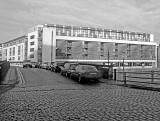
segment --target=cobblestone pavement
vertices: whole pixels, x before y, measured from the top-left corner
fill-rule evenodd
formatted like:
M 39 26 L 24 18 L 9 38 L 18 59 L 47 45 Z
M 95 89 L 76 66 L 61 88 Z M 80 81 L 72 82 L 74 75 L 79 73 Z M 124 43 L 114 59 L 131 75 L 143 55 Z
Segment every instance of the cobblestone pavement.
M 160 96 L 159 92 L 153 91 L 141 90 L 135 89 L 131 89 L 126 87 L 122 87 L 114 85 L 109 85 L 105 83 L 91 84 L 80 84 L 76 82 L 65 78 L 59 75 L 52 72 L 48 72 L 48 74 L 46 70 L 38 70 L 32 69 L 28 71 L 22 69 L 21 71 L 24 76 L 25 80 L 25 86 L 18 86 L 11 90 L 7 92 L 0 95 L 0 121 L 11 120 L 25 120 L 32 121 L 36 120 L 47 121 L 64 121 L 62 120 L 69 121 L 121 121 L 160 121 Z M 30 80 L 32 75 L 29 73 L 33 73 L 35 76 L 42 73 L 47 74 L 48 77 L 41 79 L 34 77 L 37 80 Z M 46 85 L 42 80 L 46 79 Z M 27 77 L 27 73 L 30 74 L 30 77 Z M 36 81 L 40 84 L 36 86 Z M 33 86 L 31 88 L 31 82 L 33 82 Z M 52 84 L 50 79 L 52 76 Z

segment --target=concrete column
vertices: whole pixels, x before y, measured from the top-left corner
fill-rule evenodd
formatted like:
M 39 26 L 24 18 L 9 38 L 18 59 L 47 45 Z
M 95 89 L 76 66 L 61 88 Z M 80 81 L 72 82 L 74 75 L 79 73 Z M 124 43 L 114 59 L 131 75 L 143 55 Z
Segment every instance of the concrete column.
M 43 36 L 42 45 L 43 43 L 42 50 L 42 62 L 52 62 L 50 61 L 54 62 L 56 58 L 56 29 L 57 28 L 53 27 L 48 28 L 50 27 L 44 27 L 43 30 Z
M 158 46 L 155 46 L 155 61 L 156 59 L 154 67 L 157 68 L 158 56 Z
M 52 56 L 51 59 L 52 57 L 52 62 L 55 62 L 56 60 L 56 28 L 53 28 L 52 33 L 52 49 L 51 47 Z

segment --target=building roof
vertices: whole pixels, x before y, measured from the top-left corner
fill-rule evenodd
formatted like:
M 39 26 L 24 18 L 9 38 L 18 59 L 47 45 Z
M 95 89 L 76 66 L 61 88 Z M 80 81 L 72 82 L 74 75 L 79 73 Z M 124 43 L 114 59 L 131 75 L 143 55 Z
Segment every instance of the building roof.
M 62 27 L 67 28 L 77 28 L 85 30 L 98 30 L 111 31 L 121 32 L 125 33 L 129 33 L 142 34 L 140 35 L 144 34 L 142 35 L 146 34 L 146 35 L 150 33 L 140 32 L 128 31 L 124 30 L 120 30 L 116 29 L 118 30 L 112 29 L 102 28 L 98 27 L 100 28 L 95 27 L 94 29 L 94 27 L 90 27 L 78 26 L 62 25 L 58 24 L 44 24 L 44 26 L 49 27 L 64 28 Z
M 1 44 L 6 44 L 14 41 L 17 40 L 24 38 L 27 38 L 27 36 L 25 35 L 18 37 L 8 41 Z

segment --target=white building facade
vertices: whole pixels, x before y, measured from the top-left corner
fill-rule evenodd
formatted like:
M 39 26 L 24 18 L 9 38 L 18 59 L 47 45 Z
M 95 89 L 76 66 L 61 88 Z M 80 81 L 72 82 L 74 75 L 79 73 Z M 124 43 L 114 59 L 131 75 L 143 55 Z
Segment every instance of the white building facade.
M 19 37 L 9 41 L 2 44 L 3 45 L 2 48 L 2 60 L 6 60 L 12 62 L 22 62 L 27 59 L 27 51 L 26 53 L 27 47 L 27 36 L 22 36 L 20 37 Z
M 157 67 L 157 48 L 158 44 L 154 42 L 154 36 L 151 34 L 135 32 L 122 31 L 118 30 L 112 30 L 97 28 L 79 27 L 73 26 L 53 25 L 55 24 L 48 25 L 50 24 L 47 24 L 42 27 L 41 31 L 42 49 L 41 48 L 42 58 L 39 60 L 42 60 L 42 62 L 81 62 L 105 64 L 111 64 L 117 67 L 121 67 L 124 59 L 125 61 L 125 65 L 131 67 L 143 66 L 150 67 Z
M 68 26 L 52 24 L 47 24 L 43 25 L 39 25 L 35 27 L 29 32 L 28 31 L 27 37 L 17 38 L 16 45 L 14 40 L 4 43 L 2 49 L 2 59 L 12 61 L 20 61 L 29 60 L 32 62 L 46 63 L 75 62 L 94 63 L 107 65 L 108 64 L 112 65 L 115 67 L 122 67 L 124 61 L 126 67 L 157 67 L 157 50 L 158 44 L 154 42 L 154 36 L 151 34 L 137 32 L 133 32 L 117 30 L 111 30 L 103 28 L 80 27 L 74 26 Z M 23 39 L 22 38 L 26 39 L 22 42 L 18 41 Z

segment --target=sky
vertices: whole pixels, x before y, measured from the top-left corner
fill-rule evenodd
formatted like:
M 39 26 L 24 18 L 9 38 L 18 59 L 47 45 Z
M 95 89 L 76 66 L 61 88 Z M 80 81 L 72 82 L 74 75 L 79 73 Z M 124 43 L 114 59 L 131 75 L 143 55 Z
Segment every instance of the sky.
M 27 34 L 27 32 L 30 28 L 35 26 L 39 24 L 60 24 L 65 25 L 97 27 L 110 29 L 117 30 L 115 29 L 122 30 L 141 32 L 150 33 L 154 34 L 155 41 L 160 44 L 160 0 L 0 0 L 0 43 L 10 40 L 22 35 Z

